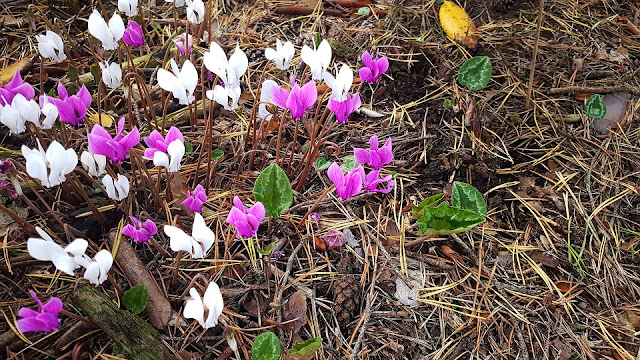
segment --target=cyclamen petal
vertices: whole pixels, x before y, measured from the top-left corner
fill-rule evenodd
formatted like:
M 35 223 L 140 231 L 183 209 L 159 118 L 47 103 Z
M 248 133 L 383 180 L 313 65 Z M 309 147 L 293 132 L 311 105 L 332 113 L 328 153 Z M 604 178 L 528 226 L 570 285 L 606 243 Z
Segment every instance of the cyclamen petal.
M 365 66 L 359 70 L 360 77 L 362 82 L 367 82 L 374 83 L 378 81 L 379 77 L 387 71 L 389 67 L 389 60 L 385 57 L 379 57 L 378 51 L 376 53 L 376 57 L 374 60 L 371 55 L 368 51 L 365 51 L 362 56 L 362 61 Z
M 157 233 L 157 228 L 155 224 L 152 220 L 147 220 L 142 224 L 134 217 L 130 215 L 130 219 L 132 223 L 127 225 L 123 227 L 122 234 L 130 237 L 137 243 L 146 243 L 151 237 Z
M 197 185 L 193 192 L 188 191 L 186 199 L 181 203 L 185 206 L 191 211 L 195 213 L 198 213 L 202 211 L 203 205 L 207 200 L 206 193 L 202 185 Z
M 123 36 L 125 28 L 121 17 L 116 13 L 115 11 L 108 24 L 98 11 L 94 9 L 88 20 L 88 27 L 89 33 L 102 42 L 102 47 L 106 50 L 114 50 L 118 47 L 118 42 Z
M 392 142 L 390 137 L 382 147 L 378 148 L 378 137 L 375 135 L 370 138 L 371 151 L 358 148 L 354 148 L 354 154 L 357 162 L 361 164 L 368 164 L 375 170 L 379 170 L 385 165 L 393 161 L 394 158 L 392 150 Z
M 174 226 L 166 225 L 164 227 L 165 234 L 170 237 L 170 246 L 173 251 L 186 251 L 195 259 L 203 258 L 215 241 L 215 235 L 211 229 L 206 226 L 205 222 L 200 213 L 195 213 L 193 227 L 191 236 L 187 235 L 184 231 Z
M 35 89 L 29 84 L 24 82 L 18 69 L 15 73 L 11 80 L 3 86 L 0 86 L 0 107 L 5 106 L 12 103 L 13 100 L 16 95 L 20 94 L 27 100 L 32 100 L 35 94 Z
M 289 40 L 283 46 L 280 39 L 276 39 L 276 49 L 270 48 L 265 49 L 265 56 L 267 59 L 275 62 L 277 68 L 281 70 L 287 70 L 289 67 L 289 63 L 295 54 L 295 50 L 293 45 Z
M 291 118 L 298 120 L 304 117 L 305 113 L 308 109 L 311 109 L 317 100 L 317 92 L 314 80 L 310 81 L 301 88 L 295 81 L 294 77 L 291 77 L 292 88 L 290 92 L 283 88 L 273 85 L 272 88 L 272 99 L 274 104 L 283 109 L 288 109 L 291 113 Z
M 328 67 L 331 61 L 332 53 L 330 44 L 326 40 L 322 40 L 318 48 L 312 49 L 305 45 L 301 51 L 301 58 L 303 62 L 309 66 L 313 80 L 318 81 L 322 80 L 322 76 Z
M 343 173 L 342 170 L 338 164 L 334 162 L 328 169 L 328 176 L 333 183 L 336 189 L 336 191 L 339 197 L 344 200 L 348 199 L 355 195 L 359 194 L 362 189 L 363 182 L 365 177 L 364 173 L 364 169 L 360 166 L 353 169 L 346 174 Z
M 198 74 L 192 63 L 188 60 L 185 61 L 181 70 L 178 67 L 174 59 L 171 59 L 171 66 L 173 73 L 170 72 L 164 69 L 159 69 L 157 76 L 158 83 L 164 90 L 172 92 L 175 98 L 177 98 L 182 105 L 187 105 L 195 100 L 193 93 L 197 84 L 198 78 Z
M 63 43 L 61 37 L 57 33 L 47 30 L 45 35 L 36 35 L 36 39 L 38 42 L 38 48 L 39 52 L 42 57 L 47 58 L 57 63 L 61 62 L 67 58 L 64 51 Z
M 126 28 L 123 34 L 123 40 L 127 45 L 135 47 L 139 47 L 144 45 L 144 38 L 143 31 L 141 27 L 137 22 L 133 20 L 129 20 L 128 23 L 129 26 Z
M 347 94 L 345 100 L 341 102 L 336 101 L 332 96 L 329 101 L 327 108 L 334 113 L 336 117 L 336 121 L 342 123 L 346 123 L 348 120 L 350 115 L 360 108 L 361 104 L 360 94 L 357 93 L 352 96 L 351 94 Z
M 30 290 L 30 293 L 38 305 L 38 311 L 23 307 L 19 310 L 18 315 L 20 318 L 17 322 L 19 331 L 23 333 L 30 332 L 43 332 L 48 333 L 58 329 L 60 322 L 58 317 L 63 307 L 62 301 L 56 297 L 52 297 L 44 306 L 41 301 L 33 290 Z
M 191 288 L 189 293 L 190 293 L 191 298 L 186 301 L 183 312 L 183 316 L 188 319 L 195 319 L 205 329 L 217 326 L 219 317 L 222 313 L 224 307 L 224 303 L 222 295 L 217 284 L 213 282 L 210 282 L 206 290 L 203 298 L 201 298 L 199 293 L 195 288 Z M 203 318 L 206 312 L 207 318 Z
M 118 3 L 118 10 L 125 13 L 127 16 L 132 17 L 136 16 L 138 13 L 138 0 L 118 0 L 117 5 Z
M 140 142 L 140 135 L 137 126 L 129 133 L 126 136 L 122 137 L 122 133 L 124 129 L 125 119 L 123 116 L 118 122 L 118 129 L 116 135 L 112 138 L 108 131 L 100 125 L 96 124 L 88 135 L 89 151 L 94 154 L 103 155 L 107 157 L 114 163 L 122 163 L 128 156 L 129 151 Z
M 264 205 L 260 202 L 256 202 L 251 208 L 247 210 L 239 197 L 234 197 L 233 201 L 234 205 L 231 210 L 227 218 L 226 222 L 235 227 L 237 232 L 236 237 L 240 237 L 243 236 L 248 238 L 256 236 L 260 222 L 264 219 L 266 215 Z
M 38 149 L 30 149 L 24 145 L 22 147 L 22 153 L 26 160 L 26 165 L 27 173 L 32 177 L 39 179 L 45 187 L 52 187 L 60 184 L 66 180 L 66 175 L 73 171 L 77 164 L 78 158 L 73 149 L 65 149 L 61 144 L 56 141 L 52 142 L 45 153 L 38 139 Z

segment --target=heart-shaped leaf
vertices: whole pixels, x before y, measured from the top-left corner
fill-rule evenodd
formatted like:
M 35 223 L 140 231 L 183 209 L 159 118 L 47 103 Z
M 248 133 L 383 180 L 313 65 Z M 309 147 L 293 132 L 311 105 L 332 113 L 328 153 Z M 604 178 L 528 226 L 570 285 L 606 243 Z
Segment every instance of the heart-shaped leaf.
M 607 109 L 604 101 L 602 97 L 598 94 L 594 94 L 586 101 L 585 106 L 585 111 L 587 116 L 598 119 L 603 119 L 607 113 Z
M 412 205 L 412 216 L 414 219 L 418 219 L 422 217 L 423 215 L 423 211 L 425 207 L 432 207 L 434 206 L 443 198 L 444 194 L 438 194 L 427 198 L 417 205 Z
M 315 167 L 318 171 L 322 171 L 327 169 L 330 167 L 331 163 L 332 162 L 327 161 L 324 157 L 318 157 L 314 165 Z
M 466 86 L 471 90 L 483 90 L 488 84 L 492 75 L 492 63 L 488 56 L 479 56 L 468 59 L 461 67 L 458 74 L 458 82 L 462 85 Z
M 211 156 L 212 160 L 216 160 L 221 158 L 224 156 L 224 152 L 221 150 L 217 149 L 212 151 Z
M 134 287 L 127 291 L 123 297 L 122 301 L 125 307 L 133 313 L 137 314 L 143 311 L 146 307 L 148 299 L 148 294 L 147 289 L 145 285 L 141 284 Z
M 313 338 L 301 343 L 297 343 L 293 344 L 293 348 L 288 351 L 289 355 L 293 356 L 297 358 L 306 359 L 311 358 L 315 352 L 319 349 L 322 344 L 323 340 L 320 336 L 319 338 Z
M 343 158 L 343 162 L 341 166 L 340 166 L 343 172 L 348 172 L 352 170 L 357 164 L 354 155 L 348 155 Z
M 184 141 L 185 151 L 185 155 L 191 154 L 193 151 L 193 145 L 187 140 Z
M 450 206 L 446 201 L 435 207 L 427 207 L 423 209 L 423 217 L 416 221 L 420 228 L 420 234 L 427 235 L 443 235 L 463 232 L 469 230 L 485 221 L 485 217 L 472 212 Z
M 254 186 L 253 193 L 256 200 L 262 202 L 265 208 L 266 215 L 278 218 L 282 212 L 290 207 L 293 202 L 293 194 L 290 182 L 286 174 L 278 165 L 274 163 L 266 168 L 259 176 L 256 181 Z
M 259 335 L 255 340 L 252 347 L 252 360 L 279 360 L 281 353 L 281 347 L 280 342 L 276 335 L 272 332 L 266 332 Z

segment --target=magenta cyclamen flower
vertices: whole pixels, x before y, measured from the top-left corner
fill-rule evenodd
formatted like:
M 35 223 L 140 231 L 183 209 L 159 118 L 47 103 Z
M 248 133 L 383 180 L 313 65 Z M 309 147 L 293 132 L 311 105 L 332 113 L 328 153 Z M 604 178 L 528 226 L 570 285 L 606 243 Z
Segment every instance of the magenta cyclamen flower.
M 191 52 L 191 49 L 193 45 L 193 40 L 192 36 L 185 33 L 184 33 L 172 39 L 174 42 L 181 55 L 186 55 L 186 54 Z
M 260 222 L 265 218 L 265 209 L 263 204 L 258 201 L 250 208 L 247 210 L 241 200 L 236 196 L 233 200 L 234 205 L 229 214 L 226 221 L 235 227 L 237 231 L 236 237 L 240 237 L 243 236 L 248 238 L 253 237 L 257 234 Z
M 125 43 L 126 44 L 133 47 L 139 47 L 144 44 L 144 40 L 143 31 L 141 27 L 137 22 L 132 20 L 128 20 L 128 26 L 125 30 L 122 38 Z
M 379 170 L 385 165 L 391 162 L 394 158 L 392 150 L 392 141 L 390 137 L 380 149 L 379 144 L 378 137 L 375 135 L 370 138 L 369 142 L 372 150 L 367 150 L 359 148 L 354 148 L 354 154 L 356 162 L 360 164 L 368 164 L 375 170 Z
M 33 87 L 29 84 L 24 82 L 18 69 L 11 80 L 3 86 L 0 86 L 0 106 L 11 105 L 13 98 L 18 94 L 22 94 L 27 101 L 32 100 L 35 95 L 35 91 Z
M 395 183 L 391 175 L 386 176 L 381 179 L 379 177 L 379 170 L 373 170 L 368 174 L 366 176 L 364 182 L 364 188 L 365 192 L 373 192 L 388 193 L 393 190 Z M 378 185 L 384 185 L 386 182 L 386 188 L 378 189 Z
M 305 116 L 305 111 L 312 108 L 317 99 L 317 92 L 315 82 L 311 80 L 301 88 L 295 81 L 294 77 L 292 75 L 291 80 L 292 89 L 289 91 L 276 85 L 273 85 L 272 90 L 272 100 L 274 104 L 281 108 L 290 110 L 292 118 L 298 120 Z
M 347 94 L 347 99 L 341 102 L 335 101 L 332 95 L 327 106 L 336 116 L 336 120 L 342 123 L 346 123 L 350 115 L 361 106 L 361 101 L 359 93 L 357 93 L 352 96 L 351 94 Z
M 44 305 L 33 290 L 30 290 L 30 293 L 38 305 L 38 311 L 32 309 L 23 307 L 19 309 L 18 316 L 22 318 L 17 320 L 18 328 L 22 333 L 31 332 L 43 332 L 47 333 L 58 329 L 60 321 L 58 316 L 64 306 L 62 302 L 58 297 L 53 297 Z
M 92 101 L 91 95 L 85 86 L 83 85 L 76 95 L 69 96 L 67 90 L 62 83 L 59 83 L 57 87 L 58 93 L 60 95 L 60 99 L 48 97 L 47 100 L 55 105 L 58 110 L 61 121 L 66 122 L 73 126 L 79 126 L 83 121 L 87 111 Z M 41 97 L 41 105 L 44 103 L 42 95 Z
M 124 226 L 122 230 L 122 234 L 126 235 L 133 238 L 134 242 L 139 243 L 146 243 L 151 237 L 157 233 L 157 227 L 153 221 L 149 219 L 142 223 L 136 218 L 130 215 L 131 224 Z
M 344 200 L 348 199 L 357 194 L 362 190 L 363 183 L 365 176 L 364 170 L 362 166 L 355 167 L 345 175 L 339 165 L 334 162 L 329 168 L 327 173 L 329 178 L 333 183 L 335 185 L 336 191 L 339 197 Z
M 198 213 L 202 211 L 203 205 L 207 200 L 206 193 L 202 185 L 197 185 L 193 192 L 188 191 L 187 195 L 187 199 L 186 199 L 181 203 L 185 206 L 191 211 L 195 213 Z
M 0 174 L 8 174 L 16 170 L 9 159 L 6 160 L 0 161 Z
M 128 151 L 140 142 L 140 135 L 136 126 L 130 133 L 123 137 L 122 133 L 124 129 L 125 119 L 123 116 L 118 122 L 118 130 L 116 136 L 112 138 L 108 131 L 98 124 L 94 125 L 91 131 L 88 135 L 89 151 L 93 154 L 103 155 L 107 157 L 114 163 L 120 163 L 128 157 Z
M 379 77 L 387 71 L 389 67 L 389 63 L 387 58 L 383 56 L 379 57 L 377 50 L 376 53 L 376 57 L 374 60 L 371 55 L 368 51 L 365 51 L 362 56 L 362 60 L 365 66 L 359 70 L 361 82 L 367 82 L 374 83 L 378 81 Z

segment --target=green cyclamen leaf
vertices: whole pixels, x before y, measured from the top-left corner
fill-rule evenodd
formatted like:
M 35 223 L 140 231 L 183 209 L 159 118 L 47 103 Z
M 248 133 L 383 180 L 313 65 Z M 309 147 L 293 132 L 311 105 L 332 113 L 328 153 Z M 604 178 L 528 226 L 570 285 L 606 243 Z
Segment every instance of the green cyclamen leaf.
M 252 360 L 279 360 L 281 353 L 281 347 L 280 342 L 276 335 L 272 332 L 266 332 L 259 335 L 255 340 L 252 347 Z
M 458 80 L 460 84 L 466 86 L 471 90 L 483 90 L 488 84 L 492 75 L 492 61 L 486 56 L 478 56 L 470 59 L 465 62 L 460 69 L 458 75 Z
M 423 215 L 423 209 L 426 207 L 432 207 L 434 206 L 443 198 L 444 194 L 438 194 L 427 198 L 424 200 L 419 204 L 417 206 L 412 204 L 412 216 L 414 219 L 418 219 L 422 217 Z
M 294 357 L 306 359 L 307 358 L 311 358 L 315 352 L 319 349 L 322 344 L 323 340 L 320 336 L 319 338 L 313 338 L 301 343 L 297 343 L 293 344 L 293 348 L 287 352 Z
M 463 232 L 469 230 L 478 225 L 484 222 L 486 218 L 472 212 L 450 206 L 446 201 L 435 207 L 427 207 L 423 209 L 423 217 L 416 221 L 420 228 L 420 234 L 427 235 L 443 235 Z
M 256 248 L 257 252 L 264 256 L 268 255 L 272 252 L 275 245 L 275 243 L 273 242 L 266 248 L 268 249 L 264 250 L 259 247 Z
M 211 156 L 212 160 L 216 160 L 221 158 L 224 156 L 224 152 L 222 150 L 216 149 L 211 152 Z
M 585 111 L 587 116 L 598 119 L 603 119 L 607 112 L 606 106 L 602 97 L 598 94 L 594 94 L 586 101 L 585 106 Z
M 483 217 L 486 217 L 487 211 L 487 205 L 481 193 L 474 187 L 468 184 L 456 181 L 453 185 L 451 199 L 452 206 L 463 210 L 468 211 Z
M 370 8 L 368 7 L 362 7 L 358 9 L 357 14 L 357 15 L 361 16 L 365 15 L 369 15 L 370 13 Z
M 348 155 L 343 158 L 343 164 L 340 166 L 343 172 L 348 172 L 352 170 L 357 164 L 354 155 Z
M 187 140 L 184 141 L 185 151 L 185 155 L 191 154 L 193 151 L 193 145 Z
M 322 171 L 327 169 L 330 167 L 331 163 L 324 158 L 323 157 L 320 157 L 316 160 L 315 164 L 315 168 L 320 171 Z
M 146 307 L 148 299 L 148 294 L 146 286 L 141 284 L 134 287 L 127 291 L 123 297 L 122 301 L 125 307 L 133 313 L 137 314 L 143 311 Z
M 293 194 L 290 182 L 286 174 L 278 165 L 274 163 L 268 167 L 260 174 L 255 183 L 253 193 L 256 200 L 262 202 L 265 208 L 266 216 L 272 216 L 277 219 L 282 212 L 290 207 L 293 202 Z

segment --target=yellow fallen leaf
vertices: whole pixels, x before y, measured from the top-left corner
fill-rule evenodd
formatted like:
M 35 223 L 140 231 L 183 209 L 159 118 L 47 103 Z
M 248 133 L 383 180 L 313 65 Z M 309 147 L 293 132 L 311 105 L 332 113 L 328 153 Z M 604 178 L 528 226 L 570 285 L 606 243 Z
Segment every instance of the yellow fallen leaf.
M 4 85 L 10 81 L 11 81 L 17 70 L 22 70 L 27 67 L 30 67 L 33 63 L 33 58 L 30 56 L 24 58 L 1 70 L 0 71 L 0 85 Z
M 101 113 L 100 116 L 100 120 L 99 117 L 99 113 L 95 113 L 90 116 L 89 115 L 89 120 L 95 123 L 100 124 L 104 127 L 107 128 L 112 127 L 114 118 L 110 115 L 105 113 Z
M 474 49 L 477 45 L 480 37 L 476 27 L 473 21 L 463 9 L 451 1 L 445 0 L 441 6 L 439 12 L 440 24 L 444 31 L 450 39 L 457 41 L 465 45 L 469 48 Z

